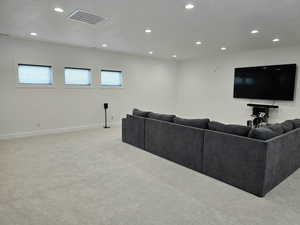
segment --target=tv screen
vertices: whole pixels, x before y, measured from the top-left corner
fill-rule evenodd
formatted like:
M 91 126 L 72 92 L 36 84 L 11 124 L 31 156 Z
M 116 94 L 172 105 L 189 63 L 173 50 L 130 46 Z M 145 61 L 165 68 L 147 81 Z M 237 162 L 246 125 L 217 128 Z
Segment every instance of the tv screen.
M 294 100 L 294 94 L 296 71 L 296 64 L 288 64 L 284 65 L 260 66 L 259 67 L 235 68 L 234 91 L 234 97 L 237 98 L 262 99 L 277 100 Z

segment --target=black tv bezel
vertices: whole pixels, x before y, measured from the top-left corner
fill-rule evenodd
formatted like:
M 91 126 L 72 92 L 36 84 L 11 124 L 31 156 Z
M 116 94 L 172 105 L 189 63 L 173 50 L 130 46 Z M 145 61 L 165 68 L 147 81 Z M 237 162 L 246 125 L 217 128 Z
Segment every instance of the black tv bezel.
M 233 97 L 237 99 L 248 99 L 265 100 L 269 100 L 276 101 L 274 100 L 281 101 L 294 101 L 295 99 L 295 94 L 297 82 L 297 64 L 295 63 L 290 63 L 292 64 L 287 64 L 269 65 L 258 66 L 248 67 L 242 67 L 234 68 L 234 78 L 233 93 Z M 295 71 L 294 80 L 293 91 L 293 95 L 291 99 L 275 98 L 268 98 L 260 97 L 262 98 L 248 97 L 237 97 L 235 91 L 235 86 L 236 70 L 239 69 L 247 69 L 254 68 L 269 67 L 273 67 L 276 66 L 294 66 Z

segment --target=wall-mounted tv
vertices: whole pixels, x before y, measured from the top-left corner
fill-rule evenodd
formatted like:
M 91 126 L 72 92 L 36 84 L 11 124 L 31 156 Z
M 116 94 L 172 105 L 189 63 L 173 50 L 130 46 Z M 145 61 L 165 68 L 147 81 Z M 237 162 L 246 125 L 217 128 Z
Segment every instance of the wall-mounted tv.
M 284 65 L 261 66 L 257 67 L 235 68 L 234 91 L 234 98 L 262 99 L 275 100 L 294 100 L 294 94 L 296 74 L 296 64 L 288 64 Z

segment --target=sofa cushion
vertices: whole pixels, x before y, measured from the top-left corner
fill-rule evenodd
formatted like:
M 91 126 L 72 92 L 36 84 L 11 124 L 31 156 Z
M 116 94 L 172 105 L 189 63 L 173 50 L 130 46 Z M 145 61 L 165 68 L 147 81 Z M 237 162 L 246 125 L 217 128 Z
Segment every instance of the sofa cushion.
M 134 110 L 133 108 L 133 115 L 135 116 L 144 117 L 148 117 L 148 114 L 151 112 L 147 111 L 143 111 L 135 108 Z
M 241 136 L 243 136 L 247 137 L 249 132 L 251 128 L 250 128 L 246 126 L 230 124 L 225 124 L 214 121 L 208 123 L 208 129 L 221 132 L 233 134 Z
M 148 117 L 153 119 L 165 121 L 169 122 L 173 122 L 173 121 L 175 117 L 175 115 L 163 114 L 150 112 L 148 115 Z
M 275 123 L 277 124 L 272 124 L 267 126 L 267 128 L 271 129 L 273 131 L 278 135 L 280 135 L 284 133 L 285 132 L 281 124 Z
M 283 127 L 284 132 L 288 132 L 294 129 L 294 122 L 293 124 L 292 120 L 287 120 L 282 123 L 281 122 L 282 129 Z
M 181 118 L 176 116 L 174 119 L 174 123 L 184 125 L 198 128 L 207 129 L 208 127 L 209 119 L 187 119 Z
M 260 127 L 262 128 L 254 128 L 250 130 L 248 137 L 251 138 L 262 140 L 267 140 L 272 138 L 278 136 L 278 134 L 269 128 L 265 127 Z
M 295 129 L 300 128 L 300 119 L 296 119 L 292 120 L 292 121 L 294 125 L 294 127 Z

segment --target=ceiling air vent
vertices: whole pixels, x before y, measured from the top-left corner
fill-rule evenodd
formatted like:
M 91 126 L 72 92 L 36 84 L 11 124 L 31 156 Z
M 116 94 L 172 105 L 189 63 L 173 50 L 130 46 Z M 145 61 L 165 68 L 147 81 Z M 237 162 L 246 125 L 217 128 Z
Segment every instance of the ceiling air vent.
M 99 23 L 99 22 L 104 20 L 104 18 L 98 16 L 79 9 L 78 9 L 71 13 L 72 14 L 68 17 L 71 19 L 82 22 L 90 24 L 94 24 L 92 25 Z

